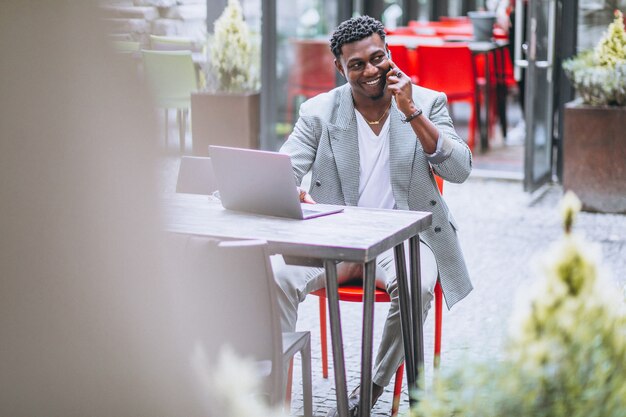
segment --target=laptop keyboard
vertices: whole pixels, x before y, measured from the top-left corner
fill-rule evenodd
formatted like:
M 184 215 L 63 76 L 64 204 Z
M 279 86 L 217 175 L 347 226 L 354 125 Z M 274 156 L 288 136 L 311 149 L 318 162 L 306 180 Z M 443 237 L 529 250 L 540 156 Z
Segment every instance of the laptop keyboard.
M 302 211 L 304 216 L 308 216 L 307 215 L 319 213 L 321 211 L 317 210 L 305 209 L 303 207 Z

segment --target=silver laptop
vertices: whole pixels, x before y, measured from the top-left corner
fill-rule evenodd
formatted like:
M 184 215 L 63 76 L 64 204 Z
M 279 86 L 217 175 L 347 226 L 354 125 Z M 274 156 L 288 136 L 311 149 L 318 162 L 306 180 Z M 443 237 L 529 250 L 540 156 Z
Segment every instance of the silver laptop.
M 273 152 L 217 146 L 210 146 L 209 150 L 222 204 L 227 209 L 279 217 L 284 217 L 296 219 L 307 219 L 326 215 L 341 212 L 343 208 L 333 207 L 320 207 L 310 204 L 301 204 L 289 155 Z

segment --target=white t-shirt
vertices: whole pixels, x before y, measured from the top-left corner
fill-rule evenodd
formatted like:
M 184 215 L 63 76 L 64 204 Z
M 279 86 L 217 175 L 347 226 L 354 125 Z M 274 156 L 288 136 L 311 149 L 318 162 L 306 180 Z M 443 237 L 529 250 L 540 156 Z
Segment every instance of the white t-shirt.
M 358 133 L 360 168 L 359 198 L 357 206 L 361 207 L 391 209 L 396 208 L 391 185 L 389 161 L 390 160 L 389 141 L 390 117 L 385 121 L 379 136 L 374 133 L 362 115 L 356 110 Z M 421 263 L 422 285 L 432 293 L 438 274 L 437 264 L 432 250 L 424 243 L 420 241 L 420 257 Z M 405 250 L 408 250 L 408 242 L 405 242 Z M 381 289 L 385 287 L 377 283 Z
M 395 201 L 392 190 L 390 177 L 389 158 L 389 139 L 390 117 L 386 118 L 379 136 L 374 133 L 362 115 L 357 111 L 355 111 L 357 120 L 360 167 L 359 195 L 358 206 L 362 207 L 392 209 L 395 207 Z

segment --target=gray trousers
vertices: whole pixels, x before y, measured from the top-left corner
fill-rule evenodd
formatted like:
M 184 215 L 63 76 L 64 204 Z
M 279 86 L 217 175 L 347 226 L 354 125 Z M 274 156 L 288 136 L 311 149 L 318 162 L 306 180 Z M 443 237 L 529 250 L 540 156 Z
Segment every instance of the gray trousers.
M 390 295 L 391 303 L 388 315 L 384 326 L 382 338 L 374 365 L 373 383 L 383 387 L 387 386 L 404 358 L 398 296 L 398 291 L 393 250 L 389 250 L 377 257 L 376 278 L 376 287 L 387 291 Z M 279 287 L 278 296 L 281 318 L 282 332 L 295 332 L 296 326 L 298 305 L 311 292 L 325 287 L 325 274 L 323 268 L 286 265 L 282 256 L 272 256 L 271 261 L 276 280 Z M 425 319 L 433 298 L 433 294 L 438 275 L 436 261 L 432 250 L 420 241 L 421 289 L 423 312 L 423 318 Z M 362 277 L 362 265 L 344 262 L 337 265 L 338 284 Z M 407 255 L 407 272 L 409 255 Z

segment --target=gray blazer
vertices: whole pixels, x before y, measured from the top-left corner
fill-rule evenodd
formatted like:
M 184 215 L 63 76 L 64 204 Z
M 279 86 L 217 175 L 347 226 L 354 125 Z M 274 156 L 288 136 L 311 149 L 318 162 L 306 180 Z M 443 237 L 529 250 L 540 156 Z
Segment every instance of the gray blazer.
M 437 188 L 431 168 L 446 181 L 460 183 L 468 177 L 471 170 L 471 152 L 455 131 L 446 106 L 447 100 L 444 94 L 413 85 L 413 100 L 437 127 L 443 140 L 442 151 L 435 157 L 427 157 L 410 125 L 401 122 L 402 113 L 398 110 L 394 99 L 390 112 L 390 173 L 393 193 L 397 209 L 433 212 L 432 226 L 420 234 L 420 238 L 433 250 L 438 266 L 441 285 L 449 308 L 464 297 L 473 289 L 456 233 L 457 225 Z M 356 206 L 358 201 L 359 179 L 359 152 L 356 117 L 350 88 L 347 84 L 308 100 L 301 106 L 299 118 L 292 133 L 280 150 L 290 155 L 298 185 L 306 173 L 312 171 L 310 194 L 314 200 L 321 203 Z

